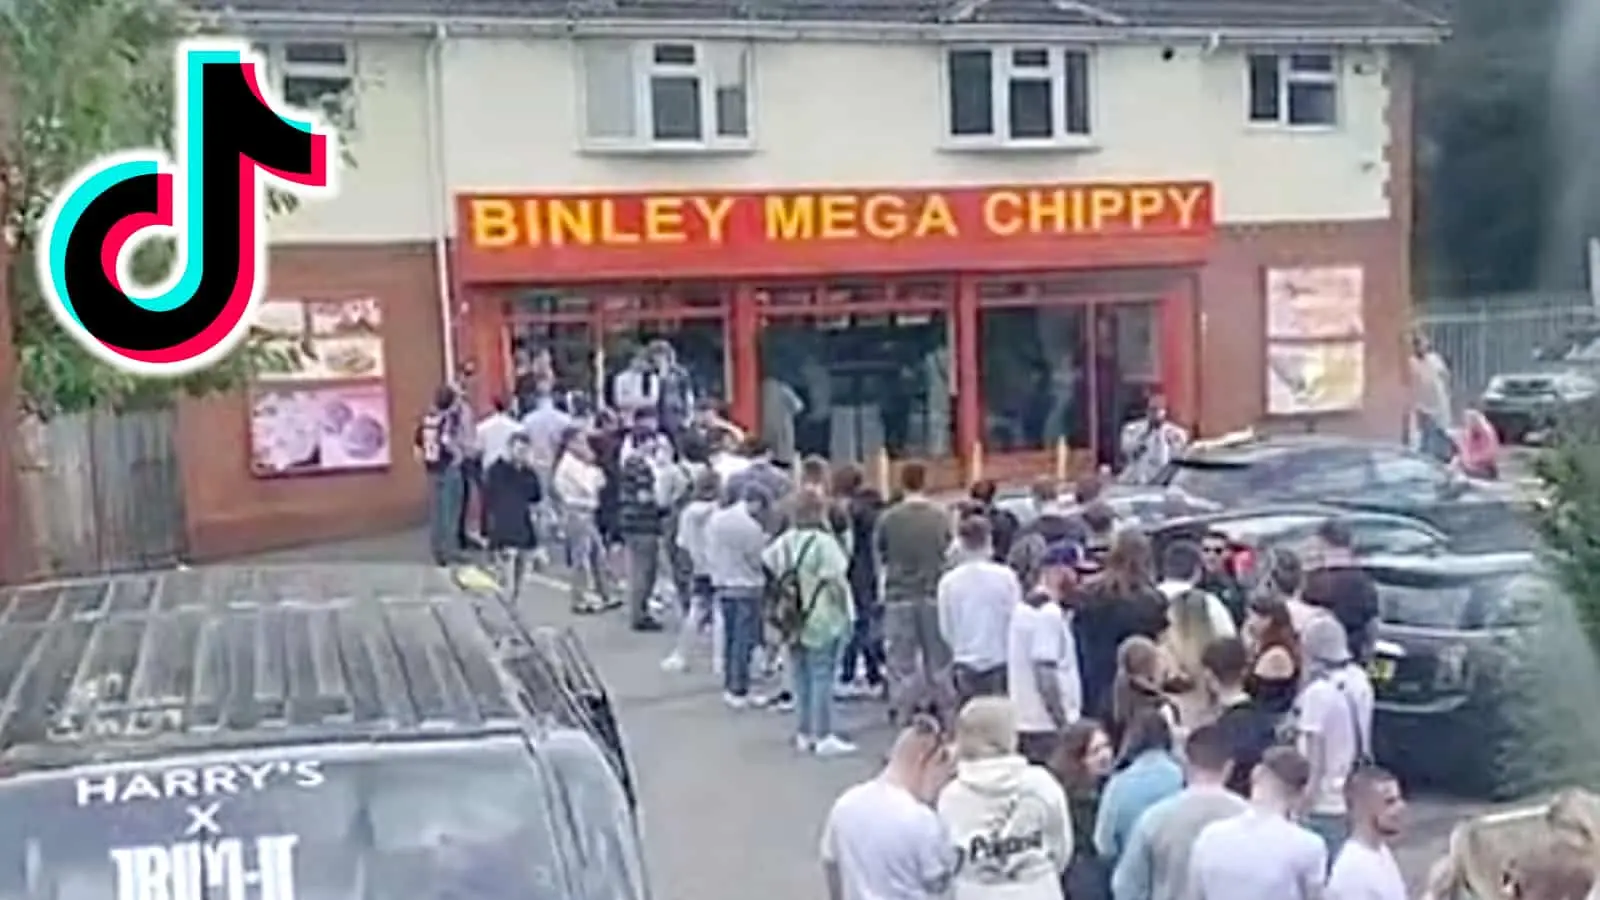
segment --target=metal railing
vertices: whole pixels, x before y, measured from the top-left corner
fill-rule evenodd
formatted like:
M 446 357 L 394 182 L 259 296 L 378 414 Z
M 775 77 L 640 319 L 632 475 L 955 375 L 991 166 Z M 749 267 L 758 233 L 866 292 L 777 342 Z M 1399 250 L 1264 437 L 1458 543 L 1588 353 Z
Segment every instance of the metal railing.
M 1417 324 L 1450 367 L 1454 397 L 1458 404 L 1469 403 L 1479 395 L 1494 374 L 1526 369 L 1533 363 L 1539 348 L 1558 344 L 1566 334 L 1582 327 L 1600 325 L 1600 312 L 1585 296 L 1569 294 L 1527 294 L 1460 302 L 1426 304 L 1419 309 Z

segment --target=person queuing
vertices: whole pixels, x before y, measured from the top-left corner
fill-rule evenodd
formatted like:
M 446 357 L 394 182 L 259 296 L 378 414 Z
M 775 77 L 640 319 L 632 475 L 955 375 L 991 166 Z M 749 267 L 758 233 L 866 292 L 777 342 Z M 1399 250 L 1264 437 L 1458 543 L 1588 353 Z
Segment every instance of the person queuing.
M 1228 743 L 1231 761 L 1227 782 L 1228 787 L 1242 797 L 1249 794 L 1251 774 L 1267 749 L 1276 743 L 1280 714 L 1267 709 L 1248 693 L 1245 686 L 1251 663 L 1249 652 L 1241 640 L 1234 638 L 1223 638 L 1210 643 L 1202 653 L 1202 663 L 1217 710 L 1213 725 Z
M 551 484 L 557 455 L 566 434 L 578 424 L 575 418 L 558 406 L 554 393 L 550 391 L 537 394 L 532 399 L 531 405 L 521 418 L 521 429 L 529 438 L 531 465 L 543 484 Z M 554 503 L 556 496 L 552 491 L 538 511 L 538 531 L 542 537 L 551 536 L 555 530 L 553 526 L 559 515 Z
M 1201 587 L 1204 565 L 1200 546 L 1182 540 L 1168 546 L 1162 558 L 1163 580 L 1157 587 L 1167 600 L 1168 627 L 1160 644 L 1173 668 L 1168 674 L 1174 688 L 1174 700 L 1180 725 L 1186 730 L 1210 720 L 1213 712 L 1214 698 L 1209 691 L 1201 661 L 1203 650 L 1216 639 L 1236 634 L 1235 622 L 1220 598 Z
M 1303 659 L 1300 636 L 1296 632 L 1288 606 L 1276 597 L 1264 595 L 1252 599 L 1243 632 L 1253 657 L 1245 685 L 1249 694 L 1260 707 L 1278 716 L 1287 716 L 1292 710 L 1301 682 Z
M 1371 762 L 1371 740 L 1375 692 L 1364 667 L 1355 662 L 1346 645 L 1344 628 L 1330 617 L 1318 617 L 1309 622 L 1303 639 L 1308 678 L 1297 702 L 1296 728 L 1302 751 L 1310 765 L 1312 777 L 1306 825 L 1325 839 L 1330 856 L 1342 845 L 1347 835 L 1345 787 L 1352 770 Z
M 513 432 L 504 448 L 489 466 L 483 480 L 482 504 L 484 513 L 485 536 L 491 552 L 499 562 L 500 584 L 513 602 L 519 597 L 527 571 L 533 566 L 533 555 L 539 545 L 534 526 L 535 519 L 544 494 L 543 485 L 534 469 L 528 436 Z
M 1146 711 L 1154 711 L 1163 717 L 1170 728 L 1176 730 L 1179 724 L 1179 714 L 1176 703 L 1166 690 L 1170 682 L 1168 658 L 1157 643 L 1141 635 L 1134 635 L 1124 641 L 1117 654 L 1117 672 L 1114 678 L 1111 729 L 1113 736 L 1118 738 L 1127 733 L 1133 720 Z
M 1064 893 L 1069 900 L 1106 900 L 1110 895 L 1110 872 L 1097 853 L 1092 838 L 1104 787 L 1115 766 L 1115 749 L 1105 729 L 1093 719 L 1080 719 L 1061 731 L 1059 745 L 1048 765 L 1066 793 L 1075 839 L 1073 857 L 1063 878 Z
M 1379 611 L 1376 584 L 1370 575 L 1357 564 L 1353 547 L 1354 539 L 1348 524 L 1338 519 L 1327 519 L 1319 527 L 1317 533 L 1318 564 L 1306 575 L 1303 598 L 1307 604 L 1325 609 L 1333 615 L 1345 629 L 1348 649 L 1353 658 L 1365 664 L 1370 658 Z
M 637 632 L 659 632 L 663 627 L 652 611 L 663 552 L 662 541 L 668 511 L 659 492 L 656 462 L 640 443 L 634 452 L 623 451 L 620 471 L 619 518 L 618 524 L 626 554 L 627 580 L 627 606 L 631 627 Z
M 461 561 L 463 548 L 457 529 L 465 502 L 463 465 L 467 450 L 460 440 L 458 395 L 454 387 L 445 384 L 436 390 L 430 407 L 419 419 L 414 436 L 415 454 L 428 476 L 428 524 L 430 550 L 435 563 L 443 567 Z
M 1017 517 L 997 505 L 998 485 L 993 480 L 986 479 L 975 482 L 971 487 L 969 493 L 970 500 L 977 505 L 982 515 L 989 519 L 991 529 L 994 560 L 999 561 L 1007 560 L 1020 527 Z
M 1301 754 L 1289 747 L 1276 747 L 1268 751 L 1253 772 L 1248 809 L 1241 814 L 1208 824 L 1201 830 L 1190 851 L 1186 900 L 1322 900 L 1328 867 L 1326 844 L 1314 833 L 1296 824 L 1292 817 L 1302 801 L 1311 777 L 1310 765 Z
M 1226 788 L 1234 762 L 1230 736 L 1215 724 L 1194 729 L 1184 744 L 1185 786 L 1180 792 L 1154 804 L 1138 819 L 1115 869 L 1112 882 L 1113 900 L 1183 900 L 1187 884 L 1190 849 L 1202 829 L 1211 823 L 1242 813 L 1248 807 L 1243 798 Z
M 1005 697 L 983 696 L 966 703 L 958 714 L 955 727 L 956 777 L 938 794 L 937 812 L 959 855 L 960 863 L 953 886 L 953 900 L 1064 900 L 1062 877 L 1074 854 L 1075 836 L 1065 791 L 1047 768 L 1031 763 L 1018 752 L 1016 710 Z
M 596 459 L 596 453 L 591 436 L 572 428 L 564 436 L 556 457 L 551 490 L 559 499 L 567 550 L 569 596 L 572 611 L 581 614 L 593 613 L 620 606 L 622 602 L 611 585 L 601 525 L 603 502 L 609 477 Z
M 741 709 L 754 703 L 760 705 L 763 699 L 752 694 L 752 658 L 762 639 L 762 597 L 767 581 L 762 556 L 768 540 L 763 521 L 773 501 L 757 484 L 749 484 L 735 497 L 723 497 L 723 506 L 710 515 L 705 526 L 706 565 L 723 623 L 723 681 L 725 702 L 730 708 Z
M 1143 709 L 1133 716 L 1126 728 L 1117 770 L 1107 781 L 1097 814 L 1094 833 L 1094 845 L 1108 870 L 1114 870 L 1128 844 L 1135 825 L 1145 812 L 1162 800 L 1180 792 L 1184 782 L 1183 770 L 1175 758 L 1172 729 L 1167 717 L 1158 709 Z
M 1086 541 L 1086 535 L 1080 523 L 1066 504 L 1057 500 L 1041 505 L 1029 524 L 1019 529 L 1005 558 L 1008 564 L 1017 574 L 1023 584 L 1033 584 L 1038 578 L 1040 560 L 1050 548 L 1059 544 L 1083 545 Z
M 1107 555 L 1104 572 L 1087 583 L 1074 622 L 1082 666 L 1084 709 L 1086 714 L 1107 722 L 1112 712 L 1112 690 L 1117 670 L 1117 654 L 1124 641 L 1135 635 L 1158 639 L 1167 626 L 1166 602 L 1156 587 L 1151 571 L 1151 549 L 1148 539 L 1136 530 L 1118 531 Z
M 943 682 L 947 675 L 949 652 L 939 634 L 935 596 L 952 535 L 949 514 L 925 493 L 927 469 L 919 462 L 907 462 L 900 470 L 901 498 L 880 516 L 872 543 L 881 561 L 884 611 L 883 625 L 892 719 L 903 722 L 918 710 L 948 711 Z
M 1235 552 L 1228 537 L 1220 532 L 1210 531 L 1201 538 L 1202 572 L 1197 586 L 1220 599 L 1236 626 L 1242 625 L 1246 614 L 1246 593 L 1234 569 Z
M 850 559 L 849 578 L 856 603 L 856 615 L 840 669 L 840 693 L 846 697 L 879 696 L 885 689 L 883 642 L 881 638 L 882 620 L 877 560 L 872 541 L 878 518 L 884 507 L 883 497 L 866 483 L 865 474 L 859 465 L 849 464 L 835 469 L 833 497 L 849 518 L 851 535 L 849 543 Z
M 684 607 L 674 648 L 661 664 L 663 671 L 678 672 L 687 670 L 696 638 L 711 627 L 716 617 L 713 611 L 715 601 L 707 552 L 707 526 L 711 516 L 718 508 L 721 488 L 720 479 L 714 470 L 707 468 L 698 473 L 688 502 L 679 513 L 675 541 L 688 563 L 691 584 L 687 597 L 679 601 Z
M 1082 686 L 1078 668 L 1079 657 L 1066 604 L 1072 600 L 1074 584 L 1073 567 L 1081 562 L 1081 551 L 1071 545 L 1057 545 L 1042 558 L 1039 580 L 1012 609 L 1007 628 L 1005 680 L 1008 696 L 1017 709 L 1020 753 L 1032 762 L 1044 764 L 1054 756 L 1059 735 L 1082 714 Z
M 829 529 L 827 497 L 819 491 L 807 488 L 796 491 L 787 528 L 762 551 L 761 558 L 766 576 L 778 596 L 772 597 L 781 645 L 787 650 L 797 722 L 795 748 L 823 758 L 855 753 L 856 746 L 841 736 L 835 726 L 833 683 L 855 611 L 848 578 L 849 558 Z
M 476 503 L 481 505 L 482 476 L 485 470 L 477 437 L 477 412 L 473 400 L 475 393 L 476 369 L 470 362 L 460 367 L 454 389 L 453 413 L 449 423 L 454 433 L 453 442 L 458 452 L 462 488 L 461 501 L 454 527 L 456 546 L 463 549 L 479 547 L 481 535 L 476 535 L 471 525 L 474 520 L 471 513 Z
M 976 515 L 962 519 L 957 528 L 958 562 L 940 578 L 936 592 L 940 635 L 951 649 L 953 681 L 958 709 L 976 696 L 1005 696 L 1009 626 L 1014 609 L 1023 601 L 1023 588 L 1012 569 L 994 561 L 992 527 L 989 518 Z
M 1406 883 L 1390 847 L 1402 834 L 1405 802 L 1399 781 L 1390 773 L 1377 767 L 1362 767 L 1351 773 L 1345 787 L 1346 802 L 1349 810 L 1350 836 L 1335 857 L 1328 880 L 1326 894 L 1327 900 L 1408 900 Z
M 820 852 L 828 900 L 939 900 L 946 897 L 961 860 L 932 803 L 955 772 L 938 723 L 930 717 L 918 716 L 896 735 L 885 766 L 876 777 L 846 789 L 834 802 L 824 823 Z

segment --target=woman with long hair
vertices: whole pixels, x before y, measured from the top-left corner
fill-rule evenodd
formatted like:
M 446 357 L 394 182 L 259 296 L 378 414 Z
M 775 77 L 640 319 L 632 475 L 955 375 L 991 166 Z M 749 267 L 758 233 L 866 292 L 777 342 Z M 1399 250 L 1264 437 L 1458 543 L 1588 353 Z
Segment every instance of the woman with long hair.
M 1446 853 L 1430 868 L 1420 900 L 1481 900 L 1494 900 L 1494 891 L 1500 887 L 1500 873 L 1492 871 L 1491 854 L 1486 847 L 1482 831 L 1473 822 L 1465 822 L 1458 825 L 1451 831 Z
M 1499 479 L 1498 460 L 1500 453 L 1500 440 L 1495 428 L 1479 410 L 1469 409 L 1463 414 L 1461 434 L 1458 440 L 1456 461 L 1461 472 L 1471 478 L 1490 480 Z
M 1124 641 L 1136 635 L 1158 640 L 1167 627 L 1166 601 L 1157 588 L 1152 569 L 1152 551 L 1148 539 L 1136 529 L 1125 529 L 1115 534 L 1102 572 L 1085 585 L 1081 603 L 1072 622 L 1079 654 L 1085 714 L 1106 721 L 1112 719 L 1112 690 L 1117 670 L 1117 654 Z
M 1118 667 L 1113 686 L 1113 715 L 1111 731 L 1114 738 L 1126 734 L 1132 720 L 1145 710 L 1155 710 L 1165 718 L 1170 728 L 1177 728 L 1178 718 L 1174 702 L 1164 691 L 1168 678 L 1168 659 L 1159 644 L 1141 635 L 1135 635 L 1124 641 L 1117 654 Z
M 572 610 L 579 613 L 592 613 L 621 606 L 621 597 L 611 586 L 601 523 L 606 491 L 611 480 L 598 459 L 589 436 L 577 429 L 569 429 L 559 440 L 552 478 L 552 489 L 563 517 L 563 532 L 566 537 L 570 595 Z
M 1288 605 L 1279 598 L 1269 595 L 1252 598 L 1244 628 L 1245 639 L 1252 652 L 1252 664 L 1245 683 L 1247 693 L 1264 709 L 1276 715 L 1286 715 L 1291 711 L 1300 687 L 1304 666 L 1303 650 Z
M 1102 791 L 1115 766 L 1115 750 L 1109 733 L 1094 719 L 1080 719 L 1064 729 L 1049 766 L 1065 790 L 1075 838 L 1073 857 L 1064 876 L 1065 895 L 1072 900 L 1107 900 L 1110 896 L 1110 871 L 1099 858 L 1091 839 L 1098 813 Z

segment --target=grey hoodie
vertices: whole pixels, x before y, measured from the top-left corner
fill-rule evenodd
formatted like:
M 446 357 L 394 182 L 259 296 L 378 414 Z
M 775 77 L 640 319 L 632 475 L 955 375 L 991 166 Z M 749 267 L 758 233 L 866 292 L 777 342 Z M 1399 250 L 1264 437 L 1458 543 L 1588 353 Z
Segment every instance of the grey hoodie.
M 941 791 L 937 805 L 938 812 L 962 859 L 953 887 L 953 900 L 1062 900 L 1060 877 L 1073 855 L 1074 839 L 1065 793 L 1052 774 L 1018 755 L 960 762 L 955 779 Z

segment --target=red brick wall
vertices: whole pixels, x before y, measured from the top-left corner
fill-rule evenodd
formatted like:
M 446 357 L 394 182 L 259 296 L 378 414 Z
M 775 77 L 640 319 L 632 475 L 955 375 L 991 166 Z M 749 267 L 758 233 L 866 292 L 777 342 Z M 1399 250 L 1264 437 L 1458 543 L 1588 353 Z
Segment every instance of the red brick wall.
M 1393 438 L 1400 436 L 1406 401 L 1406 335 L 1412 323 L 1411 260 L 1413 161 L 1413 83 L 1410 57 L 1400 52 L 1388 73 L 1391 103 L 1388 113 L 1391 141 L 1388 148 L 1390 219 L 1359 222 L 1224 227 L 1210 261 L 1200 274 L 1201 348 L 1199 370 L 1201 431 L 1210 435 L 1259 424 L 1265 413 L 1265 271 L 1277 267 L 1359 264 L 1365 270 L 1366 402 L 1361 412 L 1322 418 L 1317 430 Z
M 179 422 L 189 543 L 193 558 L 207 559 L 313 542 L 381 533 L 421 522 L 424 506 L 424 477 L 411 452 L 411 429 L 442 377 L 440 316 L 433 248 L 427 245 L 357 245 L 279 248 L 273 250 L 271 296 L 321 300 L 373 296 L 384 304 L 384 329 L 394 460 L 388 471 L 260 479 L 250 471 L 247 398 L 241 394 L 182 403 Z

